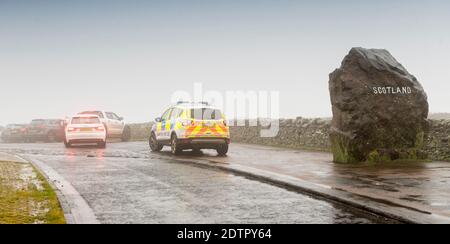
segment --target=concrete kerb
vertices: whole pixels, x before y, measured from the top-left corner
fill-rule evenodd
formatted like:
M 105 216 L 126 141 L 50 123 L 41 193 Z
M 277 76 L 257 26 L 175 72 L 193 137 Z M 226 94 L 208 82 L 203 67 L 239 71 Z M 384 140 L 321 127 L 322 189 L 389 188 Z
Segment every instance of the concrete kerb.
M 98 220 L 93 211 L 85 200 L 72 185 L 59 174 L 52 168 L 40 160 L 32 159 L 22 156 L 15 156 L 27 162 L 32 164 L 36 169 L 40 171 L 44 176 L 55 191 L 64 213 L 66 220 L 67 224 L 101 224 Z
M 29 162 L 15 155 L 10 154 L 2 152 L 0 152 L 0 161 L 6 162 L 21 163 L 27 163 Z
M 167 156 L 169 158 L 179 161 L 192 164 L 221 170 L 278 186 L 317 198 L 337 203 L 349 207 L 389 219 L 403 223 L 412 224 L 446 224 L 450 223 L 450 219 L 443 216 L 439 216 L 419 209 L 413 209 L 407 206 L 401 205 L 381 199 L 375 199 L 345 191 L 340 189 L 336 189 L 329 186 L 316 184 L 293 177 L 241 165 L 233 165 L 221 163 L 208 159 L 195 160 L 183 158 L 178 158 Z

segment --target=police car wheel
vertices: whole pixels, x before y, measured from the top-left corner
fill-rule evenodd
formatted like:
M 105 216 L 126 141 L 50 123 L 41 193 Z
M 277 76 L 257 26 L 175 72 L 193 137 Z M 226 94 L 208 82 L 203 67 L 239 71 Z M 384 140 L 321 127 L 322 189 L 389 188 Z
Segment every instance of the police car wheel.
M 155 135 L 153 134 L 152 134 L 149 140 L 149 143 L 150 147 L 153 152 L 158 152 L 162 150 L 163 146 L 164 145 L 160 145 L 157 140 Z
M 219 148 L 216 149 L 219 156 L 226 156 L 226 155 L 228 152 L 229 147 L 228 144 L 223 144 L 217 147 Z
M 178 139 L 176 135 L 172 135 L 171 142 L 171 150 L 172 154 L 177 155 L 179 155 L 182 151 L 179 146 Z

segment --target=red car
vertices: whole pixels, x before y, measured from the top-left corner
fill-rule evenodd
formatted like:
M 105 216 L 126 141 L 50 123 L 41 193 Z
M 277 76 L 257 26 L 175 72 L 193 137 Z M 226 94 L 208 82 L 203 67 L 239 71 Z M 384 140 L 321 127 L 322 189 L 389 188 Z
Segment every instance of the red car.
M 10 124 L 5 127 L 1 134 L 1 138 L 3 142 L 25 142 L 26 140 L 26 130 L 27 125 L 21 124 Z
M 64 142 L 64 120 L 54 119 L 34 119 L 26 129 L 26 138 L 28 142 L 35 142 L 39 141 L 48 142 Z

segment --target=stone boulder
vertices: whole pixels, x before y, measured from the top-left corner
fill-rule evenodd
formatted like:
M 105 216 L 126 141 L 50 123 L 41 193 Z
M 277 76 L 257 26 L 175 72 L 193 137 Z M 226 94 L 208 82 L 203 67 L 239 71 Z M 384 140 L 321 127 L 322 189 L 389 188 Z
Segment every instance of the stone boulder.
M 421 150 L 427 130 L 428 103 L 426 94 L 423 88 L 416 78 L 407 71 L 387 50 L 375 49 L 353 48 L 344 59 L 340 68 L 330 74 L 329 86 L 333 115 L 330 137 L 335 162 L 348 163 L 366 161 L 389 161 L 399 159 L 421 159 L 426 157 Z

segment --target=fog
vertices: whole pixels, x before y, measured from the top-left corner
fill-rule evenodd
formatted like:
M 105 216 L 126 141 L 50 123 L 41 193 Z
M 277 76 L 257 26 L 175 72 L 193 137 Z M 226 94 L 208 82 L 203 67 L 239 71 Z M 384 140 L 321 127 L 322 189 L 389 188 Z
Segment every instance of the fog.
M 62 118 L 82 110 L 101 109 L 114 111 L 129 122 L 142 122 L 149 121 L 161 114 L 169 104 L 174 91 L 183 90 L 193 93 L 194 83 L 202 83 L 204 90 L 227 91 L 278 91 L 280 95 L 280 117 L 331 117 L 331 109 L 328 90 L 328 74 L 338 67 L 342 59 L 352 47 L 386 48 L 422 83 L 428 95 L 431 112 L 449 112 L 450 98 L 447 94 L 450 89 L 450 3 L 446 1 L 205 1 L 0 1 L 0 125 L 29 122 L 32 118 Z

